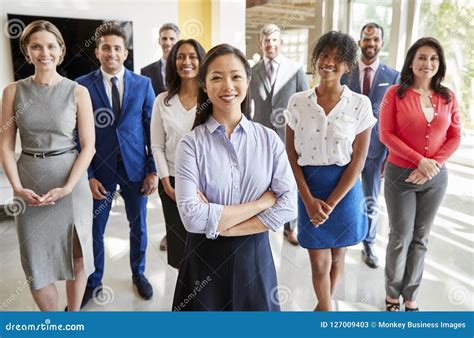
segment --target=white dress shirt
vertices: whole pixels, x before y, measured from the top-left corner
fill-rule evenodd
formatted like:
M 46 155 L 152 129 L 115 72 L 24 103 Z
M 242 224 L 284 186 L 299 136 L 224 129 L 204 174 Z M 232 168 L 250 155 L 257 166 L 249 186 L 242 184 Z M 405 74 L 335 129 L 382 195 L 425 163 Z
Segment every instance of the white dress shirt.
M 380 60 L 377 56 L 377 58 L 371 65 L 367 65 L 365 64 L 359 59 L 358 63 L 359 73 L 360 88 L 362 89 L 364 84 L 363 81 L 364 81 L 365 69 L 367 68 L 371 68 L 370 77 L 370 84 L 369 89 L 370 87 L 371 89 L 374 78 L 376 72 L 380 64 Z
M 162 92 L 156 98 L 153 107 L 151 123 L 151 147 L 158 173 L 160 178 L 171 176 L 175 177 L 175 154 L 178 143 L 183 136 L 190 131 L 194 122 L 196 114 L 196 105 L 189 110 L 185 110 L 179 99 L 178 94 L 174 95 L 169 101 L 169 106 L 165 105 L 164 100 L 168 92 Z
M 124 79 L 125 67 L 122 66 L 121 70 L 117 73 L 115 75 L 111 74 L 105 72 L 102 67 L 100 69 L 102 74 L 105 90 L 111 106 L 112 108 L 112 84 L 111 79 L 115 76 L 118 80 L 117 85 L 120 97 L 120 103 L 122 107 L 124 88 Z
M 284 113 L 287 124 L 294 132 L 294 144 L 298 157 L 297 163 L 301 166 L 311 166 L 334 165 L 344 166 L 351 161 L 352 145 L 356 135 L 373 126 L 377 121 L 373 115 L 370 101 L 368 97 L 352 91 L 345 85 L 340 100 L 327 116 L 322 107 L 317 104 L 317 98 L 315 88 L 294 94 L 289 101 L 288 108 Z
M 163 84 L 166 88 L 166 60 L 163 58 L 160 59 L 161 65 L 161 73 L 163 81 Z

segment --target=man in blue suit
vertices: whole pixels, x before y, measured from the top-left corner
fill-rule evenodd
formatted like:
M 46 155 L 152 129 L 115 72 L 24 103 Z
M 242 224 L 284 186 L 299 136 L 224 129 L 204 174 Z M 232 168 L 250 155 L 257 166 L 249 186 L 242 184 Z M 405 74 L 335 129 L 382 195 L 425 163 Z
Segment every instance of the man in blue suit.
M 353 71 L 350 80 L 347 76 L 342 79 L 349 87 L 353 91 L 368 96 L 371 102 L 374 115 L 377 119 L 379 118 L 380 106 L 385 93 L 390 86 L 399 82 L 399 72 L 380 62 L 378 55 L 383 45 L 384 32 L 382 27 L 375 23 L 368 23 L 361 28 L 360 39 L 358 43 L 361 50 L 361 57 L 357 67 Z M 365 198 L 366 208 L 369 220 L 369 230 L 367 236 L 363 242 L 362 258 L 367 265 L 372 268 L 377 268 L 379 264 L 374 249 L 379 205 L 378 200 L 380 191 L 382 168 L 388 151 L 379 139 L 379 127 L 377 122 L 372 131 L 367 159 L 362 174 L 362 181 Z
M 118 186 L 125 203 L 125 207 L 130 229 L 130 261 L 133 282 L 140 296 L 145 299 L 150 299 L 153 294 L 152 286 L 144 275 L 147 239 L 146 214 L 147 196 L 156 191 L 158 182 L 150 145 L 150 124 L 153 101 L 155 97 L 150 79 L 130 72 L 123 65 L 127 57 L 127 35 L 120 26 L 108 23 L 96 28 L 96 57 L 100 62 L 101 68 L 77 79 L 77 82 L 89 89 L 94 111 L 96 138 L 96 153 L 88 170 L 89 183 L 94 199 L 93 229 L 95 265 L 96 270 L 88 279 L 82 307 L 102 290 L 102 280 L 104 268 L 104 231 L 108 220 L 112 202 Z

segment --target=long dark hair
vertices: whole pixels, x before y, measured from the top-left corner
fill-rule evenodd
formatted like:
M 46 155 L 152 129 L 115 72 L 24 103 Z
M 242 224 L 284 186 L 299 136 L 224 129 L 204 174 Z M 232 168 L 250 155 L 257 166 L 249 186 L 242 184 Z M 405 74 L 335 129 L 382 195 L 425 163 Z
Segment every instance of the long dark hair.
M 188 39 L 186 40 L 179 40 L 173 47 L 170 52 L 166 62 L 166 82 L 168 93 L 164 100 L 165 105 L 169 106 L 169 101 L 172 97 L 178 93 L 181 85 L 181 79 L 178 74 L 176 65 L 176 61 L 178 50 L 183 44 L 189 44 L 194 47 L 198 57 L 200 67 L 203 60 L 205 56 L 205 51 L 199 42 L 193 39 Z
M 248 81 L 250 81 L 251 75 L 251 68 L 244 54 L 239 49 L 227 44 L 219 44 L 211 49 L 207 54 L 199 70 L 198 80 L 199 82 L 199 87 L 197 101 L 196 117 L 192 129 L 206 122 L 213 110 L 213 106 L 207 94 L 204 90 L 206 81 L 206 77 L 209 65 L 215 59 L 220 56 L 231 54 L 238 58 L 244 66 Z M 242 113 L 248 117 L 250 114 L 250 104 L 249 89 L 247 89 L 246 97 L 241 104 Z
M 411 67 L 415 56 L 418 49 L 424 46 L 432 47 L 437 52 L 439 60 L 439 67 L 437 72 L 431 80 L 430 86 L 433 91 L 445 98 L 446 102 L 451 102 L 451 93 L 449 89 L 441 84 L 444 79 L 446 72 L 446 62 L 444 52 L 442 46 L 435 38 L 429 37 L 424 37 L 417 40 L 409 49 L 406 56 L 401 73 L 400 83 L 401 83 L 397 91 L 397 97 L 402 98 L 405 96 L 406 92 L 414 83 L 414 75 Z

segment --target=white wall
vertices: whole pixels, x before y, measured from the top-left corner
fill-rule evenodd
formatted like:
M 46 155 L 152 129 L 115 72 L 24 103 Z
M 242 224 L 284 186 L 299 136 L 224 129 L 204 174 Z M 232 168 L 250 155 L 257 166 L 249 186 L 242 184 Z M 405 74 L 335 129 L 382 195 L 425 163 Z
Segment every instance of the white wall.
M 135 72 L 139 72 L 140 68 L 158 59 L 162 54 L 157 42 L 159 27 L 166 22 L 178 22 L 178 9 L 176 1 L 168 0 L 93 0 L 0 0 L 0 26 L 2 30 L 0 34 L 0 85 L 1 91 L 9 83 L 13 81 L 13 75 L 10 45 L 8 34 L 4 34 L 4 28 L 7 22 L 7 13 L 28 15 L 49 16 L 72 18 L 116 20 L 127 20 L 133 22 L 134 62 Z
M 246 41 L 245 37 L 246 29 L 246 3 L 242 0 L 221 0 L 212 2 L 212 24 L 213 28 L 212 37 L 213 46 L 222 43 L 228 43 L 240 49 L 245 55 L 246 51 Z

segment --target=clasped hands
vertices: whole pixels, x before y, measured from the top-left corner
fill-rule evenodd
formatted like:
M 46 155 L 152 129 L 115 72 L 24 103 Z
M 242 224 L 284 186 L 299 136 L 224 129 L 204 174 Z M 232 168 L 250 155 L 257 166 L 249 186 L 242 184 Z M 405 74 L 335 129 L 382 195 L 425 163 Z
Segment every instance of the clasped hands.
M 412 171 L 408 178 L 404 182 L 420 185 L 425 183 L 430 180 L 440 172 L 440 166 L 435 160 L 427 158 L 423 158 L 419 163 L 418 168 Z
M 14 192 L 16 196 L 24 200 L 29 206 L 34 207 L 39 207 L 43 206 L 54 205 L 56 201 L 62 198 L 70 193 L 72 191 L 66 187 L 59 188 L 54 188 L 42 195 L 39 195 L 30 189 L 22 188 Z
M 326 221 L 331 213 L 334 207 L 328 203 L 320 199 L 312 197 L 305 205 L 306 210 L 312 224 L 316 227 L 318 227 Z

